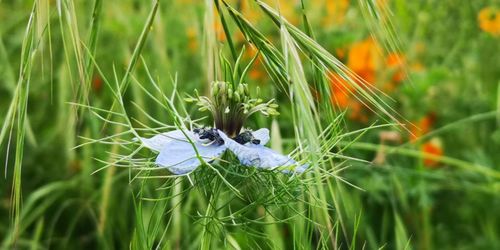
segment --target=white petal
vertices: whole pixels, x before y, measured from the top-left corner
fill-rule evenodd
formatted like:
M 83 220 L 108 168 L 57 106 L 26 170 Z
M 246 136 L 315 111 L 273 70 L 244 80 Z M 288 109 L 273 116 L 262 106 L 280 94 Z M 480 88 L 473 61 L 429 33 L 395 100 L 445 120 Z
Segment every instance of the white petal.
M 221 131 L 219 131 L 219 135 L 221 136 L 224 141 L 224 145 L 235 154 L 243 165 L 256 167 L 266 169 L 273 169 L 279 167 L 284 167 L 296 165 L 296 161 L 287 156 L 278 153 L 273 150 L 266 147 L 262 145 L 258 145 L 252 144 L 242 145 L 233 140 L 229 138 Z M 297 171 L 303 172 L 307 166 L 305 167 L 301 166 L 297 167 Z M 283 171 L 286 172 L 291 172 L 289 171 Z
M 156 160 L 156 164 L 162 167 L 166 167 L 171 172 L 178 175 L 188 173 L 192 171 L 202 164 L 198 158 L 192 144 L 188 142 L 177 140 L 173 140 L 165 144 Z M 216 146 L 218 145 L 210 145 L 206 146 L 194 141 L 194 144 L 200 156 L 204 161 L 208 162 L 212 161 L 216 158 L 220 157 L 226 148 L 224 145 Z
M 264 145 L 267 144 L 270 139 L 269 130 L 266 128 L 262 128 L 258 130 L 252 132 L 252 134 L 256 140 L 257 139 L 260 140 L 260 145 Z
M 310 165 L 308 164 L 304 164 L 302 165 L 301 165 L 295 168 L 294 171 L 298 173 L 302 173 L 309 168 Z
M 194 133 L 190 131 L 183 131 L 187 134 L 185 135 L 182 130 L 175 130 L 156 135 L 151 138 L 140 138 L 144 146 L 155 151 L 161 151 L 166 144 L 170 142 L 175 140 L 188 141 L 186 138 L 186 135 L 189 136 L 191 140 L 194 140 Z
M 294 160 L 287 156 L 278 153 L 273 150 L 262 145 L 248 144 L 250 145 L 245 145 L 246 149 L 244 153 L 240 152 L 237 156 L 242 164 L 248 166 L 253 166 L 266 169 L 273 169 L 279 167 L 290 166 L 296 164 Z

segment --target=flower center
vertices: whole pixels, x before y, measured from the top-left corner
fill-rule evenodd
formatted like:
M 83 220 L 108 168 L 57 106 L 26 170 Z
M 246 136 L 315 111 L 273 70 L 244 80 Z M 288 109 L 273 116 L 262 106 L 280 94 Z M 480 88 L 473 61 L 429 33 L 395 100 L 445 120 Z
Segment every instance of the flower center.
M 196 128 L 192 130 L 194 133 L 199 135 L 199 139 L 204 140 L 202 139 L 207 139 L 211 141 L 214 144 L 218 146 L 219 146 L 225 143 L 218 133 L 217 129 L 213 128 Z
M 255 138 L 251 132 L 249 131 L 244 131 L 235 137 L 234 140 L 240 144 L 242 144 L 242 145 L 247 143 L 250 142 L 253 144 L 260 144 L 260 140 Z
M 218 129 L 212 128 L 195 128 L 194 127 L 193 132 L 199 136 L 199 139 L 207 139 L 217 146 L 224 144 L 224 142 L 217 130 Z M 242 132 L 235 137 L 233 139 L 240 144 L 244 145 L 245 144 L 249 142 L 253 144 L 260 144 L 260 140 L 255 138 L 251 132 L 247 130 Z
M 278 106 L 273 99 L 267 102 L 263 102 L 261 98 L 252 98 L 248 88 L 248 84 L 244 83 L 246 72 L 257 58 L 255 56 L 242 72 L 239 72 L 239 64 L 244 53 L 244 47 L 234 66 L 231 66 L 228 60 L 222 56 L 220 59 L 223 81 L 215 81 L 211 83 L 210 96 L 199 96 L 197 91 L 195 91 L 195 97 L 189 96 L 184 101 L 191 102 L 195 102 L 200 111 L 210 111 L 212 115 L 215 128 L 221 130 L 231 138 L 237 138 L 242 141 L 252 140 L 246 135 L 240 135 L 241 130 L 248 117 L 254 113 L 259 112 L 267 116 L 272 115 L 280 115 L 276 110 Z M 259 90 L 257 86 L 257 95 L 259 95 Z
M 267 102 L 263 102 L 263 100 L 259 98 L 252 98 L 250 95 L 247 84 L 243 83 L 234 84 L 229 82 L 218 81 L 212 83 L 210 97 L 201 96 L 189 97 L 185 99 L 188 102 L 195 102 L 200 111 L 210 111 L 216 128 L 225 132 L 230 138 L 235 138 L 239 135 L 244 124 L 248 117 L 254 113 L 259 112 L 267 116 L 279 114 L 276 109 L 278 106 L 273 99 Z

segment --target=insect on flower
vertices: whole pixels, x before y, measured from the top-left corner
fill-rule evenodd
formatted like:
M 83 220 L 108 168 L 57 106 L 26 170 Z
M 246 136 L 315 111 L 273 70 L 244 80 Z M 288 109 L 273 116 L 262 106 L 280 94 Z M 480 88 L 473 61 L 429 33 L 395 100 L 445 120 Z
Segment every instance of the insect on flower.
M 228 150 L 234 153 L 242 165 L 270 170 L 278 168 L 287 173 L 293 172 L 302 173 L 309 166 L 299 164 L 288 156 L 282 155 L 264 146 L 270 140 L 269 129 L 263 128 L 253 131 L 243 129 L 243 125 L 249 116 L 255 113 L 260 113 L 267 116 L 280 114 L 275 109 L 279 106 L 272 100 L 265 102 L 257 98 L 251 98 L 247 84 L 243 83 L 241 76 L 237 82 L 218 81 L 212 83 L 210 97 L 196 95 L 184 99 L 188 102 L 196 103 L 200 111 L 210 111 L 215 125 L 214 128 L 200 128 L 177 130 L 159 134 L 149 138 L 141 138 L 142 145 L 159 153 L 156 159 L 156 164 L 169 170 L 176 175 L 189 173 L 205 162 L 211 162 L 221 157 L 224 152 Z

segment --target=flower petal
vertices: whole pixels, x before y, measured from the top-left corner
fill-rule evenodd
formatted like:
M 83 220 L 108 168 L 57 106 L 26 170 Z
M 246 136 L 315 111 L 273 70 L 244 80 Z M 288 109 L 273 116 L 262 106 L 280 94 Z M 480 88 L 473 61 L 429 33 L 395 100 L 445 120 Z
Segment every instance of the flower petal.
M 287 156 L 278 153 L 273 150 L 262 145 L 249 144 L 247 145 L 242 145 L 231 139 L 221 131 L 217 131 L 224 141 L 224 145 L 234 153 L 238 158 L 241 163 L 246 166 L 252 166 L 265 169 L 275 169 L 273 168 L 292 166 L 297 164 L 297 162 L 291 158 Z M 298 166 L 295 171 L 300 173 L 304 171 L 307 166 Z M 291 172 L 286 170 L 283 172 Z
M 192 144 L 188 142 L 177 140 L 173 140 L 164 145 L 164 146 L 156 160 L 156 164 L 162 167 L 166 167 L 168 170 L 177 175 L 189 173 L 202 164 L 198 158 Z M 220 157 L 226 148 L 224 145 L 216 146 L 218 145 L 208 145 L 206 146 L 198 142 L 193 141 L 196 148 L 200 156 L 204 161 L 208 162 L 212 161 L 216 158 Z
M 245 152 L 239 151 L 241 153 L 237 154 L 240 161 L 243 165 L 252 166 L 267 169 L 273 169 L 279 167 L 286 166 L 290 166 L 296 164 L 294 160 L 287 156 L 278 153 L 273 150 L 262 145 L 254 145 L 247 145 L 243 146 L 246 147 Z
M 182 130 L 175 130 L 156 135 L 150 138 L 143 138 L 141 137 L 140 139 L 144 146 L 155 151 L 161 151 L 164 147 L 167 144 L 174 140 L 183 141 L 187 142 L 186 135 L 188 136 L 192 140 L 194 140 L 194 133 L 191 131 L 183 131 L 187 134 L 185 135 Z
M 309 168 L 310 165 L 306 163 L 307 164 L 303 164 L 295 168 L 294 171 L 298 173 L 302 173 Z
M 260 140 L 260 145 L 264 145 L 267 144 L 270 139 L 269 130 L 266 128 L 262 128 L 252 132 L 252 134 L 256 140 L 257 139 Z

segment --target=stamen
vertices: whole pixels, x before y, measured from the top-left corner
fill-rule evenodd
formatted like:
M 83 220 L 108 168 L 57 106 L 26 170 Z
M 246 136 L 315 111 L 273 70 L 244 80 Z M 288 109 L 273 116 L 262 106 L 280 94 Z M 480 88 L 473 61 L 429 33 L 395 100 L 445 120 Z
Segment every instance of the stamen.
M 193 132 L 199 135 L 199 139 L 207 139 L 211 142 L 206 144 L 209 145 L 213 144 L 216 145 L 220 145 L 224 144 L 224 143 L 223 139 L 219 136 L 217 129 L 213 128 L 195 128 L 194 127 Z
M 244 145 L 245 144 L 249 142 L 253 143 L 254 144 L 260 144 L 260 140 L 256 139 L 251 132 L 251 131 L 248 131 L 248 130 L 241 133 L 234 138 L 234 140 L 240 144 Z

